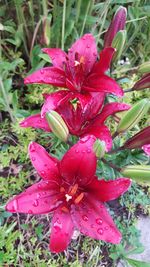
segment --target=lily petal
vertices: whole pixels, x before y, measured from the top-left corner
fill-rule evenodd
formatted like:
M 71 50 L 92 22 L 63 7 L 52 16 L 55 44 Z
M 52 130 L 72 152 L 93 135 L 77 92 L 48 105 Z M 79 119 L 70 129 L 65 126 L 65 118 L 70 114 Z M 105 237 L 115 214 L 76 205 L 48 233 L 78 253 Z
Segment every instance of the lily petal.
M 58 106 L 64 102 L 70 97 L 71 97 L 72 93 L 71 93 L 67 90 L 62 90 L 49 94 L 49 96 L 46 96 L 46 99 L 44 105 L 42 106 L 41 113 L 41 117 L 45 117 L 46 112 L 49 112 L 51 110 L 55 110 Z
M 94 72 L 98 74 L 104 74 L 110 67 L 111 61 L 115 52 L 115 49 L 111 47 L 108 47 L 104 49 L 100 52 L 100 58 L 98 62 L 97 61 L 94 67 L 93 67 L 92 71 L 94 74 Z
M 116 83 L 116 81 L 111 78 L 110 77 L 106 75 L 102 75 L 100 76 L 96 74 L 91 74 L 87 79 L 85 84 L 82 88 L 83 90 L 91 92 L 100 92 L 113 94 L 119 97 L 122 97 L 124 93 L 120 86 Z
M 91 70 L 97 58 L 97 50 L 95 41 L 94 37 L 90 34 L 85 34 L 84 36 L 79 39 L 73 44 L 68 53 L 69 63 L 69 65 L 73 68 L 75 68 L 75 61 L 82 62 L 83 62 L 83 69 L 85 74 L 88 74 Z
M 32 141 L 29 145 L 28 150 L 29 154 L 32 164 L 41 177 L 45 180 L 49 180 L 59 182 L 59 176 L 60 178 L 59 170 L 58 166 L 59 162 L 57 159 L 49 155 L 43 147 L 37 143 L 33 142 Z
M 36 115 L 32 115 L 26 118 L 18 124 L 22 127 L 27 128 L 29 127 L 38 128 L 39 128 L 45 131 L 50 132 L 51 132 L 51 130 L 45 118 L 41 118 L 41 114 L 34 114 Z
M 95 154 L 92 150 L 93 144 L 95 142 L 96 138 L 93 137 L 95 136 L 87 136 L 85 137 L 80 139 L 80 141 L 69 149 L 66 153 L 62 159 L 60 163 L 60 170 L 61 174 L 63 177 L 67 182 L 71 182 L 71 184 L 74 184 L 74 182 L 81 184 L 79 185 L 84 185 L 90 182 L 94 175 L 96 170 L 96 163 L 97 163 Z
M 13 213 L 15 212 L 31 214 L 42 214 L 50 212 L 58 207 L 62 202 L 59 196 L 58 186 L 55 182 L 49 181 L 41 181 L 33 185 L 23 192 L 17 196 L 10 200 L 6 206 L 6 210 Z
M 43 47 L 42 52 L 47 53 L 52 61 L 53 65 L 53 66 L 63 69 L 64 65 L 64 64 L 66 61 L 67 54 L 62 50 L 59 48 L 44 48 Z
M 150 156 L 150 144 L 146 144 L 148 145 L 145 145 L 141 148 L 144 150 L 145 154 L 148 154 L 146 155 Z
M 74 229 L 72 220 L 69 212 L 65 212 L 58 210 L 56 210 L 53 217 L 52 222 L 51 234 L 50 239 L 50 251 L 54 253 L 58 253 L 64 251 L 67 247 L 70 242 L 73 232 Z
M 65 79 L 66 80 L 64 71 L 58 68 L 54 67 L 46 67 L 36 71 L 25 78 L 24 81 L 25 84 L 31 84 L 35 83 L 40 84 L 50 84 L 56 86 L 63 87 L 67 86 L 66 85 Z
M 97 178 L 96 176 L 92 181 L 86 188 L 87 192 L 88 192 L 93 195 L 96 199 L 101 201 L 103 202 L 110 201 L 116 199 L 126 192 L 129 188 L 131 184 L 131 180 L 128 178 L 118 178 L 115 180 L 107 181 L 103 180 L 105 179 L 99 180 Z
M 84 198 L 84 200 L 77 205 L 72 205 L 71 215 L 75 226 L 80 230 L 80 232 L 95 239 L 101 240 L 115 244 L 116 244 L 120 243 L 121 239 L 121 234 L 115 225 L 112 219 L 103 203 L 95 199 L 90 197 L 90 194 Z
M 96 125 L 96 121 L 99 126 L 100 123 L 104 123 L 107 118 L 111 115 L 116 114 L 114 113 L 125 111 L 130 109 L 131 107 L 131 105 L 124 103 L 112 102 L 114 103 L 109 103 L 105 105 L 101 113 L 96 117 L 94 121 Z

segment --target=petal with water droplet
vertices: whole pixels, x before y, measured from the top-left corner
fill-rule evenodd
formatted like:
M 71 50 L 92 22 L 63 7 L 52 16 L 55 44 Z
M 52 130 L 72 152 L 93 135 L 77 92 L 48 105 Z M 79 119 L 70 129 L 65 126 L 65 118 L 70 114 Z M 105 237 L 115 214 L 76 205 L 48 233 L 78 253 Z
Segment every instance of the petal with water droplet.
M 94 151 L 92 151 L 92 146 L 95 140 L 94 136 L 90 135 L 80 139 L 81 140 L 67 151 L 67 152 L 62 159 L 60 163 L 60 170 L 61 174 L 66 181 L 73 183 L 75 181 L 81 185 L 85 185 L 85 184 L 90 182 L 94 175 L 96 170 L 96 164 L 97 162 L 96 157 Z M 89 149 L 91 149 L 91 153 L 86 152 Z
M 59 167 L 58 169 L 59 162 L 57 159 L 48 154 L 44 148 L 45 147 L 43 147 L 37 143 L 33 142 L 31 142 L 28 149 L 30 158 L 32 163 L 34 167 L 42 178 L 45 180 L 50 180 L 55 181 L 59 183 L 60 178 Z M 34 160 L 33 162 L 33 158 L 34 156 Z
M 43 129 L 45 131 L 50 132 L 51 130 L 45 118 L 41 118 L 41 114 L 34 114 L 36 115 L 32 115 L 26 118 L 22 121 L 19 123 L 21 127 L 27 128 L 30 127 Z
M 59 48 L 43 48 L 42 50 L 43 52 L 48 54 L 52 61 L 53 65 L 53 66 L 63 69 L 64 65 L 65 61 L 66 63 L 66 58 L 67 54 L 62 50 Z
M 89 194 L 77 205 L 72 205 L 71 209 L 72 209 L 71 215 L 74 223 L 75 225 L 82 233 L 95 239 L 102 240 L 116 244 L 120 243 L 121 239 L 121 234 L 115 225 L 105 206 L 101 203 L 103 202 L 97 201 L 93 196 L 92 198 Z M 97 223 L 97 218 L 101 218 L 102 222 L 102 224 Z M 81 218 L 87 214 L 88 218 L 86 221 Z M 92 213 L 88 213 L 89 210 L 92 210 Z M 84 208 L 83 210 L 83 206 L 85 206 Z M 106 228 L 107 226 L 107 230 L 106 232 Z
M 25 84 L 34 84 L 32 83 L 41 84 L 50 84 L 55 86 L 64 87 L 66 86 L 66 82 L 65 75 L 64 71 L 55 67 L 46 67 L 44 68 L 43 68 L 34 72 L 25 78 L 24 81 Z
M 44 214 L 50 212 L 58 207 L 62 202 L 59 196 L 59 186 L 54 182 L 49 181 L 48 185 L 44 180 L 40 182 L 33 185 L 23 192 L 17 196 L 10 200 L 6 206 L 6 210 L 10 212 L 15 212 L 31 214 Z
M 58 210 L 56 211 L 55 212 L 52 221 L 52 227 L 50 239 L 50 248 L 51 252 L 56 253 L 58 253 L 64 251 L 67 247 L 70 242 L 73 232 L 74 228 L 72 220 L 69 212 L 65 212 Z

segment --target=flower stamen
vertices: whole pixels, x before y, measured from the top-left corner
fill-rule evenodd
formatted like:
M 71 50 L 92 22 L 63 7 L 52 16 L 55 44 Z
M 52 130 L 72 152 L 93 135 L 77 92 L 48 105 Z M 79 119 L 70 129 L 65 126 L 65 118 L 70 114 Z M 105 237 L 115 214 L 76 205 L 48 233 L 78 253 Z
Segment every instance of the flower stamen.
M 84 197 L 84 193 L 82 193 L 84 192 L 80 193 L 76 199 L 74 201 L 75 204 L 79 204 L 83 198 Z

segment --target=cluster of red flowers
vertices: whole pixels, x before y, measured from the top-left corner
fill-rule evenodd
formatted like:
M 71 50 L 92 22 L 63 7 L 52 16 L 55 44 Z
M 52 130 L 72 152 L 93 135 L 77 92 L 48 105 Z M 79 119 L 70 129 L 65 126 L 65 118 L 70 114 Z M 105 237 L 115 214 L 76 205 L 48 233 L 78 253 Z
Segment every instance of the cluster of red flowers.
M 40 84 L 48 84 L 64 88 L 50 94 L 44 94 L 45 101 L 40 114 L 32 115 L 19 124 L 23 127 L 29 127 L 40 128 L 49 132 L 52 130 L 48 124 L 47 116 L 52 110 L 57 112 L 63 120 L 70 134 L 79 137 L 79 141 L 69 149 L 60 161 L 48 154 L 42 146 L 34 142 L 29 145 L 29 153 L 31 161 L 33 165 L 41 177 L 41 181 L 33 185 L 22 193 L 15 197 L 7 204 L 6 209 L 11 212 L 18 212 L 32 214 L 42 214 L 54 212 L 51 227 L 50 250 L 53 252 L 60 252 L 66 249 L 71 239 L 74 229 L 77 228 L 82 233 L 95 239 L 102 240 L 116 244 L 120 242 L 121 238 L 121 234 L 115 225 L 104 204 L 106 202 L 115 199 L 128 190 L 132 180 L 125 178 L 118 178 L 115 180 L 106 181 L 102 178 L 98 179 L 95 175 L 96 170 L 97 158 L 93 148 L 94 143 L 98 139 L 105 142 L 105 152 L 110 151 L 112 147 L 112 139 L 110 131 L 105 124 L 107 117 L 121 111 L 129 110 L 130 106 L 124 103 L 120 103 L 116 102 L 104 104 L 106 94 L 113 94 L 119 97 L 123 97 L 123 91 L 117 83 L 110 77 L 106 73 L 110 67 L 111 61 L 116 50 L 111 47 L 111 43 L 117 31 L 124 29 L 126 14 L 126 10 L 122 7 L 116 15 L 109 28 L 105 38 L 105 49 L 98 55 L 94 37 L 90 34 L 86 34 L 74 43 L 67 53 L 57 48 L 46 48 L 42 51 L 48 54 L 52 61 L 53 66 L 49 67 L 45 67 L 37 71 L 25 78 L 25 84 L 37 83 Z

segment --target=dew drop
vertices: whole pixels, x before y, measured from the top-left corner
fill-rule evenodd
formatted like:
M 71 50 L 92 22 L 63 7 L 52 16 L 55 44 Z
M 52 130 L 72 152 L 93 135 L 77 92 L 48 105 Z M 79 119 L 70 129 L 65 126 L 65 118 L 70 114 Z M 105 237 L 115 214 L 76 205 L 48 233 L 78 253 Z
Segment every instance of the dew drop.
M 100 228 L 97 230 L 98 234 L 102 235 L 103 234 L 103 230 Z
M 30 152 L 35 152 L 35 147 L 33 143 L 31 143 L 30 146 Z
M 90 48 L 90 45 L 88 43 L 87 48 Z
M 108 230 L 110 228 L 107 226 L 103 229 Z
M 18 201 L 15 199 L 13 202 L 13 210 L 16 211 L 18 210 Z
M 77 149 L 74 151 L 77 153 L 79 153 L 79 150 Z
M 88 219 L 87 215 L 83 215 L 82 218 L 85 222 L 89 220 Z
M 98 225 L 102 225 L 103 221 L 99 218 L 98 219 L 97 217 L 96 222 Z
M 33 214 L 33 211 L 32 210 L 28 210 L 28 214 Z
M 44 74 L 44 70 L 42 68 L 40 71 L 41 74 Z
M 37 159 L 34 157 L 32 157 L 31 160 L 34 161 Z
M 91 149 L 87 149 L 87 153 L 91 153 Z
M 37 201 L 36 199 L 33 204 L 34 207 L 38 207 L 39 203 L 38 199 Z
M 94 224 L 91 224 L 91 228 L 94 228 Z

